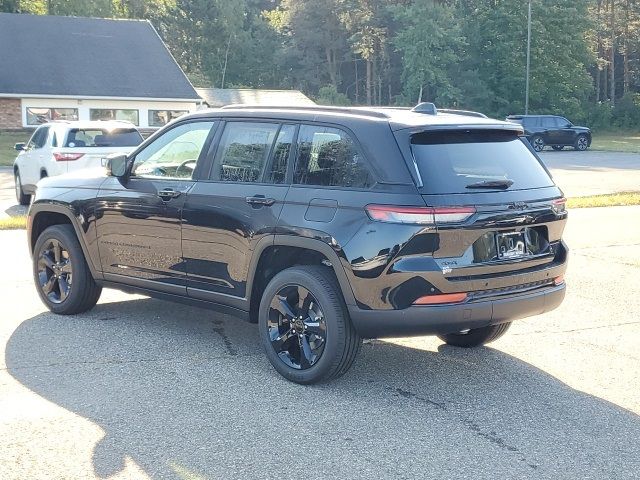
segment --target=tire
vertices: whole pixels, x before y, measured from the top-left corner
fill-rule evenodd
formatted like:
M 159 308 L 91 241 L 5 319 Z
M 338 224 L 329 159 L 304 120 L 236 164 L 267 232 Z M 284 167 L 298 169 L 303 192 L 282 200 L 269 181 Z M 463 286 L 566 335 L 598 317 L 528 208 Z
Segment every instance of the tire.
M 531 139 L 530 143 L 535 152 L 540 152 L 544 149 L 545 145 L 544 139 L 539 135 L 534 135 Z
M 260 304 L 258 318 L 260 337 L 268 359 L 277 372 L 290 381 L 301 384 L 312 384 L 332 380 L 346 373 L 353 364 L 362 342 L 352 324 L 337 281 L 332 271 L 325 266 L 300 266 L 287 269 L 277 274 L 265 288 Z
M 504 335 L 511 325 L 511 321 L 506 323 L 503 323 L 475 329 L 471 329 L 465 333 L 455 333 L 439 335 L 437 336 L 447 344 L 453 346 L 465 348 L 471 348 L 484 345 L 497 339 Z
M 16 198 L 17 202 L 21 205 L 25 206 L 30 204 L 31 199 L 31 195 L 24 193 L 21 181 L 20 173 L 17 169 L 14 174 L 14 178 Z
M 586 135 L 579 135 L 577 138 L 574 146 L 575 150 L 582 151 L 583 151 L 587 150 L 588 146 L 588 139 Z
M 43 170 L 40 175 L 40 179 L 43 179 L 48 177 L 48 175 L 47 171 Z
M 63 315 L 71 315 L 85 312 L 94 307 L 100 296 L 102 289 L 95 282 L 92 276 L 72 225 L 65 224 L 51 226 L 43 231 L 36 241 L 33 257 L 33 271 L 35 284 L 42 301 L 51 312 Z
M 559 151 L 563 150 L 564 146 L 562 145 L 552 145 L 553 150 L 558 151 Z

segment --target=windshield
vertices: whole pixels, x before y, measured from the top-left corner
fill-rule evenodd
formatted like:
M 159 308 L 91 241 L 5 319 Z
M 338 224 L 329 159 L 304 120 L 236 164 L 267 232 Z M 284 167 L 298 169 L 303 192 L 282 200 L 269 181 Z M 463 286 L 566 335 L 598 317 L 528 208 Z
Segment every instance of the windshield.
M 462 132 L 425 132 L 413 136 L 411 142 L 412 150 L 424 184 L 425 193 L 434 194 L 444 194 L 467 193 L 491 190 L 519 190 L 553 186 L 553 182 L 547 172 L 522 141 L 514 132 L 496 131 L 466 131 Z
M 139 132 L 134 128 L 124 128 L 111 130 L 95 128 L 90 129 L 71 129 L 68 134 L 65 147 L 75 148 L 76 147 L 127 147 L 139 145 L 143 140 Z

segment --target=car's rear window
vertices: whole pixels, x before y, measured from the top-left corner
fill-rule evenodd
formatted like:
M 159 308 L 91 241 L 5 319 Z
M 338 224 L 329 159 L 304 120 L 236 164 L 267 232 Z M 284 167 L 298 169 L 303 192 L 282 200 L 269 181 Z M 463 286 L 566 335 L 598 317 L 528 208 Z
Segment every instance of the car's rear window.
M 110 130 L 106 129 L 97 129 L 71 129 L 67 136 L 65 147 L 75 148 L 90 147 L 126 147 L 139 145 L 143 139 L 139 132 L 133 128 L 122 128 Z
M 553 182 L 547 172 L 522 141 L 515 132 L 495 131 L 440 132 L 426 132 L 413 135 L 411 141 L 413 154 L 419 169 L 424 185 L 424 193 L 441 194 L 469 193 L 496 190 L 517 190 L 539 188 L 552 186 Z M 497 187 L 490 188 L 493 181 Z

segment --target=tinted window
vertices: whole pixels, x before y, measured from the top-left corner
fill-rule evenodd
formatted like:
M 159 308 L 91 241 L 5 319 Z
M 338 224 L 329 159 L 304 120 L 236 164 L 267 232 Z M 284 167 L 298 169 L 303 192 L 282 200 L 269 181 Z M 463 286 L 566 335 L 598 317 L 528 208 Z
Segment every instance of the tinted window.
M 278 135 L 273 152 L 269 174 L 266 180 L 269 183 L 273 183 L 277 184 L 285 182 L 288 161 L 291 149 L 295 129 L 295 125 L 283 125 Z
M 367 188 L 373 184 L 372 178 L 351 137 L 345 132 L 338 129 L 328 127 L 308 125 L 302 125 L 300 129 L 298 140 L 298 150 L 294 178 L 294 183 L 299 184 L 348 187 L 355 188 Z
M 549 128 L 555 128 L 560 125 L 559 124 L 558 119 L 555 117 L 544 117 L 543 120 L 543 126 Z
M 279 127 L 278 124 L 251 122 L 231 122 L 226 125 L 218 146 L 210 178 L 214 180 L 237 182 L 258 182 L 262 181 L 262 175 Z
M 110 130 L 102 129 L 76 129 L 69 129 L 64 147 L 119 147 L 136 146 L 140 144 L 143 140 L 139 132 L 133 128 L 126 128 Z
M 36 131 L 30 140 L 29 145 L 30 148 L 36 148 L 34 149 L 42 148 L 45 144 L 47 140 L 49 129 L 49 127 L 41 127 Z
M 214 122 L 195 122 L 183 124 L 169 130 L 156 139 L 137 154 L 132 171 L 134 175 L 148 177 L 187 178 L 191 178 L 202 149 Z
M 487 190 L 471 189 L 466 187 L 471 184 L 488 181 L 511 180 L 513 183 L 508 190 L 539 188 L 553 185 L 549 175 L 516 134 L 512 132 L 488 131 L 474 132 L 455 132 L 423 133 L 412 136 L 412 150 L 423 180 L 425 193 L 441 194 L 478 192 Z

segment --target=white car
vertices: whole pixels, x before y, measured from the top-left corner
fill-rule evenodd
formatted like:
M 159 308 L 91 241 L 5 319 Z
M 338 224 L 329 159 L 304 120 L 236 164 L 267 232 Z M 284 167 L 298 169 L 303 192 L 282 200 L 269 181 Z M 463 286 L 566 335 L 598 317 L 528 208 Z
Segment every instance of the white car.
M 104 157 L 113 153 L 122 153 L 127 154 L 134 150 L 144 139 L 132 123 L 121 121 L 56 121 L 39 126 L 34 132 L 27 144 L 21 143 L 16 144 L 15 149 L 20 152 L 14 162 L 14 172 L 16 199 L 22 205 L 28 205 L 40 179 L 82 169 L 101 166 Z

